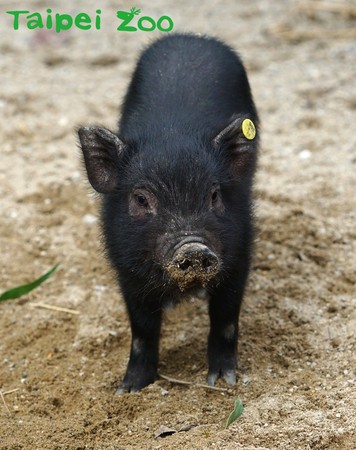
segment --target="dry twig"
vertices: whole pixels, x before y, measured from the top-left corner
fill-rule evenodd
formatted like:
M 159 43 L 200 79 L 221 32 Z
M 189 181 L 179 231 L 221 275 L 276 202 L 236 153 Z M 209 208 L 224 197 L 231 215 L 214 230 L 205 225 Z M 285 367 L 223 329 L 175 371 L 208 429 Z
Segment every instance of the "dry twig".
M 181 380 L 172 378 L 162 374 L 159 374 L 159 377 L 162 379 L 174 384 L 189 385 L 193 386 L 194 387 L 200 387 L 206 389 L 214 390 L 224 392 L 228 392 L 228 388 L 221 388 L 204 384 L 191 382 L 189 381 Z
M 7 404 L 5 400 L 3 392 L 0 389 L 0 396 L 6 410 L 9 415 L 11 414 L 10 409 L 9 409 Z
M 15 392 L 19 390 L 21 388 L 16 388 L 14 389 L 13 389 L 9 391 L 2 392 L 2 393 L 4 396 Z
M 64 312 L 75 315 L 79 315 L 79 311 L 71 309 L 59 307 L 52 305 L 47 304 L 39 302 L 37 303 L 31 304 L 32 307 L 37 307 L 52 310 L 62 312 Z

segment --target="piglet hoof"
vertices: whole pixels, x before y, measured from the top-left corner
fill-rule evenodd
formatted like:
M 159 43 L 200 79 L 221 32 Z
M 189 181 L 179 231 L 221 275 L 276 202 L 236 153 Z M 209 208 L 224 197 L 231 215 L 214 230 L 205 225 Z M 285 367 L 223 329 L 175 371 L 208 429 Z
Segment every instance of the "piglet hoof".
M 230 386 L 234 386 L 236 383 L 236 374 L 234 370 L 226 370 L 228 371 L 223 371 L 222 376 L 222 377 L 226 383 Z
M 212 373 L 210 371 L 207 379 L 207 381 L 209 386 L 214 386 L 218 378 L 219 374 L 216 372 Z
M 118 386 L 115 392 L 115 396 L 119 396 L 126 393 L 132 393 L 137 392 L 155 381 L 157 377 L 156 374 L 147 374 L 149 373 L 142 374 L 142 371 L 140 375 L 136 376 L 136 374 L 126 374 L 122 382 Z
M 126 393 L 137 392 L 138 392 L 138 388 L 137 390 L 133 385 L 132 387 L 129 383 L 125 383 L 123 382 L 119 384 L 115 392 L 115 396 L 119 396 Z
M 209 371 L 208 377 L 207 379 L 208 385 L 213 386 L 214 386 L 218 378 L 220 377 L 230 386 L 234 386 L 236 383 L 236 375 L 235 370 L 222 370 L 218 372 Z

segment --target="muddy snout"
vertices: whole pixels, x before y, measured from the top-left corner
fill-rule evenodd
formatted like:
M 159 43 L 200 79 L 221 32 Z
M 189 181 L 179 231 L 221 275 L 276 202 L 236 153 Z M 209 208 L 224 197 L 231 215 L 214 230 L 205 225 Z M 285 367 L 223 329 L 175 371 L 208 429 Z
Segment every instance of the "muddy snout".
M 191 242 L 181 245 L 175 252 L 171 262 L 167 265 L 167 270 L 171 278 L 178 283 L 179 287 L 182 291 L 188 286 L 194 282 L 200 282 L 204 286 L 218 273 L 220 262 L 218 256 L 207 246 L 201 243 L 195 242 Z
M 216 273 L 218 265 L 218 259 L 216 255 L 206 246 L 202 244 L 198 243 L 189 243 L 181 246 L 176 253 L 173 262 L 182 273 L 193 272 L 198 273 L 212 273 L 213 275 Z

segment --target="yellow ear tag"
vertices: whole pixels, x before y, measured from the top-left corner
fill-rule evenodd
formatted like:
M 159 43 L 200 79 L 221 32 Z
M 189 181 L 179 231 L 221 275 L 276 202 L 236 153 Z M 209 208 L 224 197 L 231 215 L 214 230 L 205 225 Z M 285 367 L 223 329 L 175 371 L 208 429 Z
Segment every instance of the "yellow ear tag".
M 244 119 L 242 123 L 242 132 L 246 139 L 247 138 L 248 140 L 252 140 L 255 138 L 256 134 L 256 129 L 254 123 L 249 119 Z

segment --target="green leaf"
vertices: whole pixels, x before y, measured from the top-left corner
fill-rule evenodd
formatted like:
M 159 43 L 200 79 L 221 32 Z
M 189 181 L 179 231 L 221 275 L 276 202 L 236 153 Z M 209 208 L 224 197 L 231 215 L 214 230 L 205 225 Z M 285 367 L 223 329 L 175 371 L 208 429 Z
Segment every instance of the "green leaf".
M 237 398 L 235 401 L 235 405 L 233 410 L 230 414 L 227 420 L 226 427 L 227 428 L 235 421 L 240 417 L 244 410 L 244 406 L 240 398 Z
M 135 15 L 139 15 L 141 13 L 141 9 L 136 9 L 136 7 L 132 7 L 130 10 L 130 13 Z
M 26 294 L 32 290 L 36 288 L 45 281 L 52 275 L 59 265 L 60 264 L 56 264 L 53 268 L 39 278 L 29 284 L 21 285 L 6 291 L 0 295 L 0 301 L 2 301 L 10 299 L 15 299 L 20 297 Z

